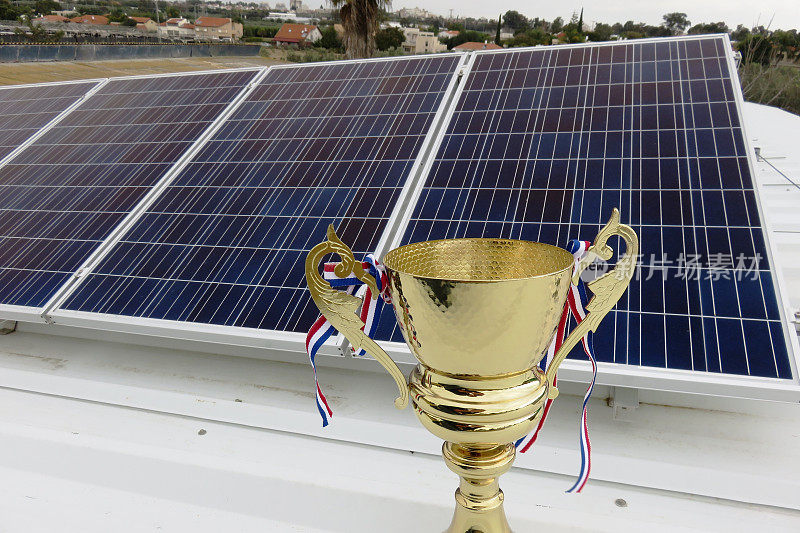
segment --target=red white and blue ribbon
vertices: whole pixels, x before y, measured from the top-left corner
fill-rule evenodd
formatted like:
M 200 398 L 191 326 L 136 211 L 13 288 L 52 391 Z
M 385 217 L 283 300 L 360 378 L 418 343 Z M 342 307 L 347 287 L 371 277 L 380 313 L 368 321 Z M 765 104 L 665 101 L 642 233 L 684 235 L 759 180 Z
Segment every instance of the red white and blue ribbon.
M 383 266 L 372 254 L 368 254 L 362 264 L 362 268 L 375 278 L 379 295 L 373 295 L 371 289 L 367 286 L 363 299 L 360 316 L 365 325 L 362 329 L 370 338 L 374 337 L 380 319 L 383 302 L 390 303 L 391 301 L 388 295 L 388 280 Z M 315 362 L 318 351 L 327 339 L 337 332 L 324 316 L 320 316 L 311 327 L 306 337 L 306 349 L 314 373 L 316 392 L 316 399 L 317 407 L 323 422 L 323 427 L 327 426 L 333 414 L 332 410 L 320 387 Z M 344 288 L 348 294 L 352 294 L 356 288 L 365 284 L 352 273 L 342 279 L 336 276 L 334 269 L 338 263 L 325 263 L 323 270 L 323 278 L 327 280 L 332 288 Z M 362 349 L 357 352 L 353 352 L 359 356 L 367 354 Z
M 583 348 L 592 365 L 592 378 L 583 400 L 580 430 L 581 468 L 577 479 L 573 486 L 565 492 L 581 492 L 588 480 L 591 469 L 591 448 L 588 431 L 588 423 L 587 419 L 588 403 L 592 393 L 596 378 L 597 368 L 593 348 L 593 334 L 590 330 L 582 339 Z M 584 282 L 580 279 L 576 285 L 571 285 L 567 300 L 555 336 L 541 365 L 544 372 L 563 342 L 569 316 L 571 313 L 577 324 L 580 324 L 586 315 L 585 309 L 588 299 Z M 548 399 L 545 405 L 542 417 L 535 431 L 515 443 L 521 454 L 527 452 L 536 441 L 548 415 L 553 400 Z M 573 254 L 576 266 L 592 244 L 587 241 L 571 240 L 568 245 L 567 250 Z

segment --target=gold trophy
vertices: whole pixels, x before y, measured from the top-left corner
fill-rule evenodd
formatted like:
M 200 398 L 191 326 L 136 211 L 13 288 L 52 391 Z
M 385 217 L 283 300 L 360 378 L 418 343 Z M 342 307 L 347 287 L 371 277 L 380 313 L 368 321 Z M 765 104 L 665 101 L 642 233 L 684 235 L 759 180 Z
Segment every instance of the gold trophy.
M 405 408 L 410 392 L 416 414 L 426 428 L 444 441 L 442 453 L 448 467 L 460 477 L 454 516 L 448 533 L 510 533 L 497 478 L 510 468 L 515 457 L 515 442 L 536 428 L 547 399 L 559 395 L 553 381 L 560 363 L 589 330 L 594 331 L 626 290 L 636 267 L 639 240 L 631 227 L 619 223 L 619 212 L 615 208 L 611 218 L 577 266 L 571 253 L 559 247 L 536 242 L 487 238 L 471 238 L 428 241 L 406 245 L 388 252 L 384 259 L 395 316 L 411 351 L 419 362 L 407 381 L 397 366 L 384 350 L 361 330 L 364 325 L 356 314 L 362 299 L 332 288 L 319 274 L 319 264 L 328 253 L 342 257 L 334 272 L 341 278 L 352 273 L 378 295 L 375 281 L 354 258 L 350 249 L 338 238 L 332 226 L 328 230 L 328 240 L 312 248 L 306 260 L 306 278 L 313 299 L 323 315 L 357 349 L 363 349 L 379 361 L 395 380 L 400 394 L 394 405 Z M 557 328 L 571 285 L 596 258 L 610 259 L 613 253 L 606 241 L 616 234 L 626 242 L 626 252 L 615 269 L 587 283 L 594 296 L 586 307 L 587 317 L 571 332 L 544 373 L 539 367 Z

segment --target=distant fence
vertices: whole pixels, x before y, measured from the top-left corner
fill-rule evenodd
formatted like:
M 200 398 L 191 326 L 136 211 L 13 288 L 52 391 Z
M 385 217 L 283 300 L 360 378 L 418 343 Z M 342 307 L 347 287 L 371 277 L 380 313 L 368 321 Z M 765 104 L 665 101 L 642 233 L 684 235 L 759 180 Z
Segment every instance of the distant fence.
M 0 44 L 0 63 L 7 62 L 74 61 L 120 60 L 133 59 L 233 56 L 259 56 L 260 45 L 208 43 L 210 44 L 51 44 Z

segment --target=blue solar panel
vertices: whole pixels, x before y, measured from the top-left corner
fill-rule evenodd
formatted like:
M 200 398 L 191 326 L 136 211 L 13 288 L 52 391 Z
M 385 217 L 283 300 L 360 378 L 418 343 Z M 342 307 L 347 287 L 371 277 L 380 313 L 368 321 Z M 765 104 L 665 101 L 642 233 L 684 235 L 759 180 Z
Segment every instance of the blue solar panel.
M 570 47 L 553 47 L 479 54 L 474 61 L 402 242 L 443 238 L 472 237 L 522 238 L 564 246 L 570 238 L 592 239 L 616 206 L 640 236 L 643 267 L 614 311 L 607 316 L 594 338 L 599 360 L 628 365 L 770 377 L 791 378 L 790 365 L 743 136 L 728 61 L 728 39 L 714 37 Z M 403 341 L 390 316 L 384 319 L 379 334 L 384 339 Z
M 52 128 L 0 169 L 0 304 L 42 307 L 132 209 L 255 75 L 255 70 L 223 73 L 120 79 L 110 81 Z
M 324 238 L 327 224 L 336 224 L 340 236 L 360 255 L 374 250 L 461 58 L 448 55 L 273 68 L 229 119 L 63 305 L 61 309 L 200 323 L 305 332 L 318 315 L 304 284 L 304 261 L 309 249 Z
M 7 155 L 71 105 L 78 101 L 81 97 L 99 82 L 88 82 L 53 85 L 40 85 L 4 88 L 0 89 L 0 160 Z

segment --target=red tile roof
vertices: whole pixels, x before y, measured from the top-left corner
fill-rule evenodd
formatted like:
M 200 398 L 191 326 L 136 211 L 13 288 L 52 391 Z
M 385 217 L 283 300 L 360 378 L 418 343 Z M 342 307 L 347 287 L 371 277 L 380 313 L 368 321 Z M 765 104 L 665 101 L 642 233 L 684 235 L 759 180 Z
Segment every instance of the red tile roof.
M 232 22 L 230 18 L 206 17 L 198 17 L 196 21 L 195 25 L 203 27 L 217 27 L 225 25 Z
M 304 41 L 310 32 L 317 28 L 313 25 L 301 24 L 284 23 L 274 37 L 273 41 L 296 43 Z
M 462 44 L 454 47 L 454 50 L 487 50 L 502 49 L 502 47 L 494 43 L 468 42 Z
M 133 16 L 128 18 L 132 19 L 138 23 L 142 24 L 146 23 L 151 20 L 149 17 L 137 17 Z
M 44 15 L 44 16 L 33 19 L 34 21 L 49 22 L 66 22 L 71 20 L 65 17 L 58 15 Z
M 82 16 L 78 16 L 71 19 L 70 18 L 71 22 L 76 23 L 94 24 L 101 25 L 108 25 L 109 21 L 107 17 L 100 15 L 84 15 Z

